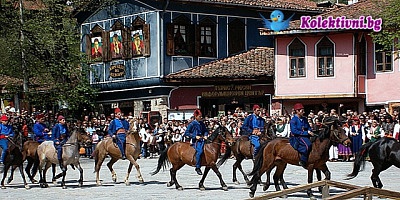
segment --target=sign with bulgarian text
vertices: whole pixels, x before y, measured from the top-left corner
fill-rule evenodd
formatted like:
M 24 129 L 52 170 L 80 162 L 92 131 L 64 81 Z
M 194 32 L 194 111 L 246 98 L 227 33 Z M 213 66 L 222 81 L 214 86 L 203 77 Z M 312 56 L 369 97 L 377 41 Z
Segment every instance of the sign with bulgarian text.
M 324 19 L 321 15 L 315 18 L 310 17 L 312 16 L 302 16 L 300 20 L 301 22 L 300 28 L 303 29 L 359 29 L 369 29 L 375 31 L 373 32 L 377 32 L 381 31 L 382 27 L 382 18 L 374 19 L 370 16 L 364 17 L 366 16 L 361 16 L 357 19 L 349 19 L 344 16 L 334 18 L 334 17 L 330 16 Z
M 263 96 L 265 91 L 261 90 L 253 90 L 251 85 L 222 85 L 220 86 L 215 86 L 213 91 L 202 92 L 202 97 L 232 97 L 251 96 Z

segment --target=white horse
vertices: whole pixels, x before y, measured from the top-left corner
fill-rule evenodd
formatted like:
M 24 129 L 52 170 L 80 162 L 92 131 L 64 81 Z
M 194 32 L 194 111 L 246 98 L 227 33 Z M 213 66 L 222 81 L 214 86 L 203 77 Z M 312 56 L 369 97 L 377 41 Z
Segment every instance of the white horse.
M 80 158 L 79 151 L 79 142 L 84 142 L 90 139 L 88 136 L 83 134 L 77 130 L 73 130 L 71 136 L 63 146 L 62 149 L 62 161 L 63 159 L 62 168 L 62 173 L 56 176 L 58 177 L 62 176 L 63 177 L 61 185 L 63 189 L 66 189 L 65 181 L 65 177 L 68 165 L 70 165 L 74 168 L 75 166 L 80 172 L 79 186 L 83 186 L 83 170 L 80 164 L 79 159 Z M 45 141 L 38 146 L 37 152 L 39 159 L 40 186 L 43 188 L 49 187 L 46 181 L 46 172 L 52 164 L 59 164 L 57 157 L 57 152 L 54 146 L 53 141 Z

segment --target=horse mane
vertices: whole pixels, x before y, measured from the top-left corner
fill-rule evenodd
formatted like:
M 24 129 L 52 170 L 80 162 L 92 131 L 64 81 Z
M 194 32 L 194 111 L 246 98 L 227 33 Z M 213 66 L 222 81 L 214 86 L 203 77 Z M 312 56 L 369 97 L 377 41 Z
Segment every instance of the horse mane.
M 206 143 L 211 143 L 216 139 L 219 134 L 221 130 L 219 129 L 224 128 L 219 125 L 217 129 L 216 129 L 211 133 L 212 134 L 208 136 L 207 139 Z

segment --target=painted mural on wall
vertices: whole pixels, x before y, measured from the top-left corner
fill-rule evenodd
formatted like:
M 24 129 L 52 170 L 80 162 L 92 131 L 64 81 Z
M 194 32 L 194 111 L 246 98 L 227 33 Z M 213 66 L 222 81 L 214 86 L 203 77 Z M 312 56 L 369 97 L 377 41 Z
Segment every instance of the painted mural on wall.
M 140 30 L 135 30 L 131 31 L 132 50 L 132 56 L 136 56 L 143 55 L 143 53 L 145 48 L 144 41 L 143 30 L 139 29 Z
M 122 38 L 121 30 L 117 30 L 115 31 L 111 31 L 110 34 L 110 50 L 112 59 L 122 58 L 123 53 Z
M 91 58 L 94 60 L 101 60 L 102 58 L 103 52 L 103 48 L 102 50 L 103 45 L 102 38 L 100 37 L 92 37 L 91 40 Z

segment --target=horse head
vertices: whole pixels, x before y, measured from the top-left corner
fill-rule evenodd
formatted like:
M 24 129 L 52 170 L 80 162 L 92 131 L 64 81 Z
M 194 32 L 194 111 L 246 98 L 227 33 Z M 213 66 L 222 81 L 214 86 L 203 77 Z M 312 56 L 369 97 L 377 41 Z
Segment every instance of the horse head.
M 336 143 L 340 143 L 346 146 L 349 146 L 351 142 L 347 135 L 345 134 L 345 130 L 341 127 L 341 123 L 340 122 L 337 118 L 331 117 L 327 118 L 326 118 L 323 124 L 326 127 L 324 133 L 324 137 L 325 137 L 329 138 L 332 142 Z
M 232 146 L 234 142 L 235 141 L 233 137 L 226 127 L 219 125 L 212 133 L 207 139 L 207 142 L 213 142 L 216 140 L 218 140 L 219 143 L 223 141 L 227 144 L 227 145 Z

